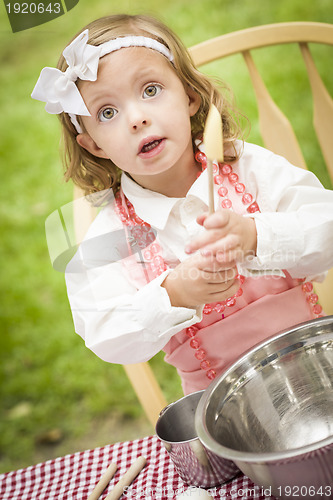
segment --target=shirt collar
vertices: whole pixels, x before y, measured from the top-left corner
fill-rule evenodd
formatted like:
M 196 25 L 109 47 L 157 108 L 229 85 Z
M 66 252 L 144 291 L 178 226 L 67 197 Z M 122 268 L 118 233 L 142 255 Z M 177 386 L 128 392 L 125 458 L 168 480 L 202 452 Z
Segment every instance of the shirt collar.
M 208 189 L 207 170 L 205 170 L 195 181 L 189 190 L 185 198 L 171 198 L 159 193 L 142 187 L 127 175 L 123 172 L 121 179 L 121 186 L 125 195 L 134 206 L 138 216 L 146 222 L 160 230 L 164 229 L 170 214 L 175 205 L 180 201 L 193 196 L 199 199 L 208 206 Z

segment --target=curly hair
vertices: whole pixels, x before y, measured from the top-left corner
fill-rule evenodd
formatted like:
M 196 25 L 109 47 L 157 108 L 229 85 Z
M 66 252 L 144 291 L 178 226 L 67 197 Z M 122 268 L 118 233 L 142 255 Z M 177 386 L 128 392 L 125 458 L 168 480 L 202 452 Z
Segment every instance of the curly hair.
M 89 29 L 89 44 L 97 46 L 120 36 L 133 35 L 141 35 L 156 39 L 170 50 L 174 58 L 172 67 L 186 89 L 188 85 L 200 95 L 201 103 L 197 112 L 191 119 L 191 126 L 193 146 L 196 140 L 202 138 L 206 118 L 211 104 L 215 105 L 221 114 L 223 126 L 223 134 L 224 146 L 231 145 L 228 149 L 232 153 L 224 158 L 226 162 L 234 162 L 238 156 L 234 143 L 241 135 L 241 128 L 239 124 L 240 113 L 236 111 L 232 101 L 225 96 L 230 92 L 227 86 L 221 81 L 215 81 L 197 70 L 186 48 L 178 37 L 169 28 L 156 18 L 144 15 L 137 15 L 117 14 L 98 19 L 85 26 L 80 32 Z M 119 189 L 120 170 L 111 160 L 96 157 L 80 146 L 76 141 L 77 131 L 66 113 L 61 113 L 59 117 L 62 125 L 63 135 L 63 157 L 66 181 L 71 180 L 87 194 L 111 188 L 115 192 Z M 61 55 L 57 66 L 61 71 L 65 71 L 67 67 L 66 60 Z M 85 130 L 81 119 L 78 117 L 79 125 Z

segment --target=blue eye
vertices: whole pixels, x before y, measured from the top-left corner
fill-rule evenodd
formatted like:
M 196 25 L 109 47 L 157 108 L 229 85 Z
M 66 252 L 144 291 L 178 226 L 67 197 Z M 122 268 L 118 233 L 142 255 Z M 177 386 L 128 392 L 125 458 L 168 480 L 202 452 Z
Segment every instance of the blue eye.
M 162 88 L 160 85 L 156 84 L 149 84 L 144 90 L 143 94 L 143 98 L 147 98 L 154 97 L 160 93 L 162 89 Z
M 114 108 L 110 107 L 106 107 L 108 108 L 105 108 L 101 111 L 98 114 L 98 118 L 101 122 L 105 122 L 110 120 L 119 112 Z

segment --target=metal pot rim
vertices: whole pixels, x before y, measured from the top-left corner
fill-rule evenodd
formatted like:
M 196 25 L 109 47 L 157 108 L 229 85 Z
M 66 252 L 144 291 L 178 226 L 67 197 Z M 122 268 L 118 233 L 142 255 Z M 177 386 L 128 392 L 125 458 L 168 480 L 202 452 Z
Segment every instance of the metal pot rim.
M 190 443 L 199 439 L 198 436 L 194 436 L 194 437 L 186 440 L 178 441 L 172 441 L 162 438 L 159 433 L 158 428 L 162 418 L 163 418 L 168 411 L 171 411 L 174 406 L 181 403 L 184 400 L 190 398 L 188 397 L 193 397 L 201 395 L 201 398 L 205 391 L 204 390 L 200 390 L 193 393 L 189 393 L 189 394 L 183 396 L 177 400 L 173 402 L 172 402 L 166 406 L 160 411 L 158 419 L 155 426 L 155 432 L 158 438 L 165 443 L 172 445 L 179 444 L 183 444 Z

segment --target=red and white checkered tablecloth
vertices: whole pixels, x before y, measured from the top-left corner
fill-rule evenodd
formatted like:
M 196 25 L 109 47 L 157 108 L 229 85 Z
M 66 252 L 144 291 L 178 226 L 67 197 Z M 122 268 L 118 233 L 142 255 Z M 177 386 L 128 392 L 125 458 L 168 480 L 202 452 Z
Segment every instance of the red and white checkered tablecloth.
M 116 474 L 100 498 L 104 499 L 121 477 L 141 454 L 147 458 L 147 465 L 121 497 L 135 500 L 144 499 L 152 500 L 175 499 L 177 495 L 189 488 L 179 477 L 164 447 L 156 436 L 150 436 L 141 439 L 110 445 L 65 456 L 33 466 L 0 475 L 0 500 L 87 500 L 87 498 L 110 463 L 115 462 L 118 467 Z M 273 498 L 259 487 L 254 485 L 248 478 L 240 474 L 235 479 L 220 487 L 208 489 L 214 499 L 233 500 L 267 500 Z

